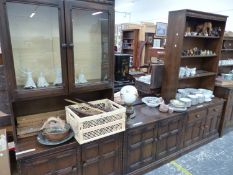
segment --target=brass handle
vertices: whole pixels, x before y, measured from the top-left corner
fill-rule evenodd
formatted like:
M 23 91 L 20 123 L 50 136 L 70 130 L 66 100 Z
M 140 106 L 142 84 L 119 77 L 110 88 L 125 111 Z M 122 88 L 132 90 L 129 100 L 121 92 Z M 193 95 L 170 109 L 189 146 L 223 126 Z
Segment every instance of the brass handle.
M 68 47 L 74 47 L 74 45 L 75 44 L 72 43 L 68 44 Z
M 200 118 L 200 115 L 198 114 L 197 113 L 196 118 Z

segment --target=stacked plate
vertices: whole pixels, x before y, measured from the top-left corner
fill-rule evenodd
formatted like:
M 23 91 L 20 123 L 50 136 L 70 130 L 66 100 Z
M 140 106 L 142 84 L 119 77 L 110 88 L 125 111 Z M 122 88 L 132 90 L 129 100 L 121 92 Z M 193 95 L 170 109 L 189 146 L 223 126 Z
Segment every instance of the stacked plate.
M 186 111 L 187 109 L 187 108 L 184 102 L 183 102 L 179 100 L 173 99 L 174 100 L 170 100 L 170 106 L 172 107 L 173 111 L 180 112 Z

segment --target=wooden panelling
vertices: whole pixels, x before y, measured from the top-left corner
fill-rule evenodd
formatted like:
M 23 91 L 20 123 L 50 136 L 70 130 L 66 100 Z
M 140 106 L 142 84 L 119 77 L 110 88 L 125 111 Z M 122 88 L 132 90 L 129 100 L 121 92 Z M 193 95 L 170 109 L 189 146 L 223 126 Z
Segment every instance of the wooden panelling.
M 126 137 L 125 142 L 126 140 L 125 151 L 124 162 L 125 170 L 126 172 L 130 172 L 140 168 L 146 165 L 155 161 L 156 157 L 157 137 L 157 124 L 149 124 L 149 125 L 142 127 L 133 129 L 126 133 Z
M 112 136 L 93 142 L 86 144 L 85 143 L 82 147 L 82 165 L 83 163 L 82 174 L 85 175 L 108 175 L 121 174 L 121 167 L 122 167 L 121 163 L 122 143 L 122 137 L 121 133 L 116 135 Z
M 182 116 L 177 117 L 167 120 L 159 122 L 158 135 L 158 142 L 156 154 L 158 159 L 165 157 L 181 149 L 181 144 L 182 134 L 184 122 L 184 115 L 180 115 Z
M 50 155 L 46 155 L 38 157 L 32 159 L 28 159 L 20 162 L 20 173 L 23 175 L 31 175 L 32 173 L 36 175 L 48 175 L 52 174 L 65 175 L 69 175 L 76 174 L 77 168 L 76 161 L 77 163 L 76 156 L 76 149 L 70 149 L 72 150 L 63 151 L 62 154 L 58 152 L 59 153 L 51 153 Z

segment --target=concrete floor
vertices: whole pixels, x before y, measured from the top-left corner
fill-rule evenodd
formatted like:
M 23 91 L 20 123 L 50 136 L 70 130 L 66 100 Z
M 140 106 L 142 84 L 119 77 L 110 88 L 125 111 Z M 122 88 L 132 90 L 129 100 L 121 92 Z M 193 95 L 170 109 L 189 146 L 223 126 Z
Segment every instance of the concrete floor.
M 176 160 L 170 162 L 144 175 L 233 175 L 233 131 L 220 138 L 215 140 L 181 157 Z

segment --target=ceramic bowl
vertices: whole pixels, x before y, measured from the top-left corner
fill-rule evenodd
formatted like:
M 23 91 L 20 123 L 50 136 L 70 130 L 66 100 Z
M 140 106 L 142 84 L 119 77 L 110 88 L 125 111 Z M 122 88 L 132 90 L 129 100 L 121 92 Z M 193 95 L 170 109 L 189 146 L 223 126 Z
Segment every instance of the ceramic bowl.
M 143 99 L 142 97 L 142 102 L 144 102 L 147 106 L 152 107 L 156 107 L 160 105 L 163 101 L 163 99 L 162 98 L 154 97 L 144 97 Z
M 172 99 L 171 101 L 170 99 L 170 103 L 173 107 L 180 108 L 184 108 L 185 107 L 185 103 L 181 102 L 180 100 Z
M 192 102 L 191 99 L 187 98 L 180 98 L 179 100 L 185 104 L 185 107 L 191 107 Z
M 226 80 L 232 80 L 233 78 L 233 74 L 222 74 L 223 79 Z
M 186 97 L 190 98 L 192 106 L 193 105 L 197 105 L 198 103 L 198 97 L 195 95 L 189 95 Z
M 70 125 L 66 123 L 65 126 L 65 128 L 64 129 L 53 127 L 55 128 L 49 128 L 43 129 L 42 134 L 47 140 L 54 141 L 60 141 L 64 139 L 68 136 L 70 128 Z
M 196 94 L 196 95 L 198 99 L 198 103 L 203 103 L 205 100 L 205 96 L 202 94 Z
M 203 95 L 207 94 L 211 96 L 213 95 L 213 91 L 206 89 L 199 88 L 199 90 L 198 88 L 199 93 L 205 94 Z

